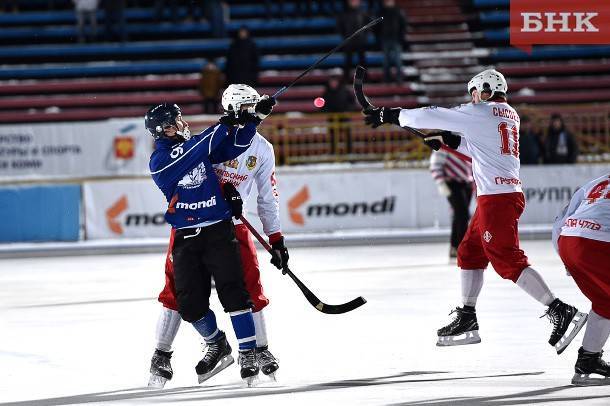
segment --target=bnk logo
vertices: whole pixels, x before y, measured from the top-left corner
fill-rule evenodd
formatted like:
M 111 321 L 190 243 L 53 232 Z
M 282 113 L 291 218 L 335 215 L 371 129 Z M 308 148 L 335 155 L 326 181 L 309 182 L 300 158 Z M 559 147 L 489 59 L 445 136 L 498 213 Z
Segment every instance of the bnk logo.
M 344 217 L 364 215 L 380 215 L 392 213 L 394 211 L 396 196 L 388 196 L 379 201 L 367 202 L 349 202 L 306 204 L 310 199 L 310 194 L 307 186 L 303 186 L 288 202 L 288 210 L 290 219 L 293 223 L 301 226 L 305 225 L 305 218 L 336 217 Z
M 121 221 L 121 216 L 129 207 L 127 196 L 123 195 L 110 207 L 106 211 L 106 219 L 108 227 L 114 234 L 120 235 L 124 235 L 124 227 L 144 226 L 151 225 L 159 226 L 167 224 L 166 223 L 163 213 L 148 214 L 146 213 L 140 214 L 128 213 L 125 217 L 123 221 Z
M 582 44 L 610 44 L 610 1 L 590 0 L 510 0 L 510 44 L 527 52 L 531 52 L 533 44 L 553 44 L 557 45 Z

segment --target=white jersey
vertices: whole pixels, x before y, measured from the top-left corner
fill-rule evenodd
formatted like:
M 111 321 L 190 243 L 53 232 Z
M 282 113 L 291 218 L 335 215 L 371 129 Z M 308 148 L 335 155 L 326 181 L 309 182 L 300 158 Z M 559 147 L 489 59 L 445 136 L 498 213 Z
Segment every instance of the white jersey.
M 522 190 L 519 174 L 520 163 L 519 158 L 519 136 L 520 120 L 518 114 L 508 103 L 488 102 L 465 104 L 451 109 L 431 106 L 423 108 L 401 110 L 399 117 L 400 125 L 420 129 L 433 129 L 448 130 L 459 134 L 462 138 L 458 151 L 471 157 L 473 174 L 476 183 L 478 196 L 504 193 L 521 192 Z
M 553 243 L 557 251 L 557 242 L 560 235 L 581 237 L 601 241 L 610 242 L 610 173 L 591 181 L 576 191 L 572 197 L 570 202 L 555 220 L 553 228 Z
M 250 146 L 246 151 L 235 159 L 214 165 L 217 176 L 221 182 L 229 182 L 233 184 L 240 194 L 244 203 L 248 200 L 255 181 L 258 189 L 257 210 L 262 223 L 264 232 L 267 236 L 281 231 L 279 212 L 279 196 L 277 191 L 275 175 L 275 159 L 273 147 L 263 136 L 257 133 L 254 137 Z M 236 224 L 241 223 L 237 219 Z

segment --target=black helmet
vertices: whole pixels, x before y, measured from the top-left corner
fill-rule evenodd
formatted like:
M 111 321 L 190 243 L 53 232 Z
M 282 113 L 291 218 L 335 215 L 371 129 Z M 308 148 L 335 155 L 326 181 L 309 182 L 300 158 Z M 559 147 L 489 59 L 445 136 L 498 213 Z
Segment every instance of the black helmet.
M 153 137 L 157 139 L 164 135 L 164 127 L 171 126 L 176 126 L 176 118 L 181 115 L 181 110 L 177 104 L 169 103 L 162 103 L 149 109 L 145 116 L 145 125 Z

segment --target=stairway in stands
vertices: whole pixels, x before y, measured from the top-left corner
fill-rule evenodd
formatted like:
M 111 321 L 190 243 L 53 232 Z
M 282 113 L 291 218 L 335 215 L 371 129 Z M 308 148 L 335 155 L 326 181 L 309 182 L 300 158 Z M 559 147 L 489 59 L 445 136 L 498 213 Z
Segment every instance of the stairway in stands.
M 450 105 L 467 101 L 465 84 L 474 74 L 483 69 L 479 59 L 488 55 L 489 51 L 485 49 L 477 49 L 473 43 L 477 34 L 471 32 L 468 22 L 471 17 L 463 7 L 463 1 L 457 0 L 403 0 L 396 2 L 406 11 L 408 22 L 407 40 L 409 44 L 408 53 L 402 56 L 404 61 L 414 66 L 419 73 L 419 88 L 426 96 L 420 99 L 421 104 Z

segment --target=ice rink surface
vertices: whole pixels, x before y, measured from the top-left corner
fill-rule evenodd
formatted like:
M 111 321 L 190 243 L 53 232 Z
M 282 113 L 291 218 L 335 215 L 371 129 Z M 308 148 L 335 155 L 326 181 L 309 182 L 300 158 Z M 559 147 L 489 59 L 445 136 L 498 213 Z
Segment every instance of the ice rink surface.
M 0 260 L 0 405 L 71 405 L 89 403 L 132 405 L 457 405 L 610 405 L 610 387 L 575 388 L 570 386 L 576 354 L 582 339 L 582 332 L 560 357 L 547 342 L 552 327 L 545 318 L 539 319 L 545 309 L 510 282 L 502 280 L 489 268 L 478 308 L 482 344 L 447 348 L 436 348 L 436 329 L 449 322 L 448 312 L 459 303 L 459 275 L 454 265 L 447 265 L 447 244 L 395 245 L 291 249 L 291 267 L 325 302 L 340 303 L 362 294 L 369 302 L 361 308 L 344 315 L 323 315 L 310 306 L 292 282 L 269 265 L 266 254 L 259 252 L 265 289 L 272 302 L 266 311 L 271 350 L 281 359 L 279 382 L 273 383 L 262 376 L 258 388 L 243 388 L 236 365 L 198 386 L 194 368 L 201 355 L 201 346 L 193 328 L 184 322 L 175 343 L 173 363 L 175 375 L 164 390 L 147 390 L 149 361 L 155 346 L 154 332 L 160 305 L 155 299 L 164 282 L 162 254 L 71 257 Z M 557 296 L 587 311 L 590 304 L 567 275 L 548 241 L 532 241 L 522 244 L 535 268 L 541 272 Z M 236 346 L 230 324 L 214 293 L 212 304 L 221 325 Z

